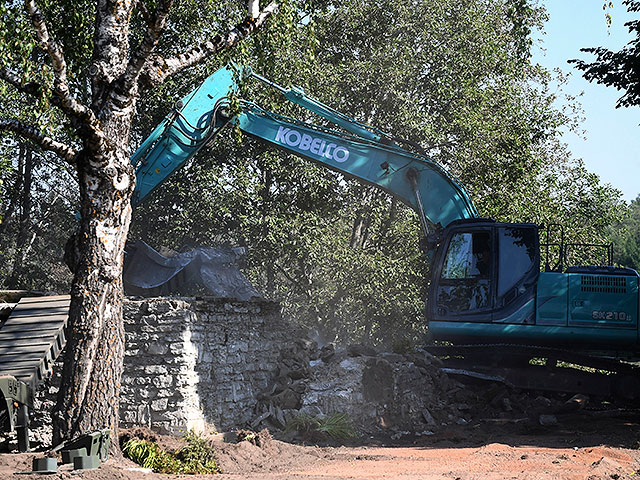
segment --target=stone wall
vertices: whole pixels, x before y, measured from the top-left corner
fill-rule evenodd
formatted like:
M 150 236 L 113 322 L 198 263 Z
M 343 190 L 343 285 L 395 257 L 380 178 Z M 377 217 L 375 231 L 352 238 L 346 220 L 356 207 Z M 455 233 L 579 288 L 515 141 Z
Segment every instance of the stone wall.
M 162 433 L 182 434 L 191 429 L 202 431 L 208 427 L 221 431 L 247 427 L 254 428 L 283 429 L 288 421 L 299 415 L 326 416 L 345 412 L 362 434 L 380 429 L 423 432 L 461 418 L 461 412 L 449 403 L 449 395 L 461 389 L 440 371 L 438 361 L 425 352 L 403 355 L 380 353 L 369 347 L 357 345 L 337 349 L 331 344 L 320 348 L 301 331 L 283 320 L 278 303 L 263 301 L 235 301 L 213 298 L 204 299 L 159 297 L 141 300 L 129 299 L 124 303 L 126 350 L 121 396 L 121 427 L 145 426 Z M 61 358 L 51 378 L 39 388 L 34 416 L 34 438 L 40 445 L 49 445 L 51 436 L 50 410 L 55 402 L 61 369 Z
M 283 345 L 292 338 L 292 328 L 281 319 L 279 304 L 265 301 L 242 302 L 219 299 L 157 299 L 129 300 L 125 303 L 126 355 L 122 390 L 121 413 L 122 426 L 146 425 L 161 432 L 179 433 L 191 429 L 202 430 L 207 423 L 220 431 L 248 424 L 253 417 L 257 394 L 265 390 L 277 372 L 279 353 Z

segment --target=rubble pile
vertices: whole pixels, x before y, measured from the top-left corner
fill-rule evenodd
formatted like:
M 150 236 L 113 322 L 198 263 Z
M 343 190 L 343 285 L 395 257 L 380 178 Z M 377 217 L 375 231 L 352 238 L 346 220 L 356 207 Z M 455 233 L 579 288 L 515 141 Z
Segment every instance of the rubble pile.
M 258 395 L 251 429 L 268 428 L 273 431 L 285 430 L 289 422 L 301 415 L 317 418 L 325 418 L 337 413 L 348 415 L 359 435 L 385 434 L 397 439 L 405 435 L 430 435 L 454 425 L 459 426 L 481 423 L 520 423 L 528 428 L 533 425 L 547 427 L 562 423 L 563 415 L 583 409 L 589 400 L 585 395 L 517 390 L 500 383 L 448 375 L 441 370 L 442 361 L 423 350 L 402 354 L 379 352 L 365 345 L 351 345 L 345 348 L 337 348 L 331 344 L 318 348 L 316 343 L 307 339 L 299 339 L 281 350 L 277 375 L 269 388 Z
M 375 349 L 362 345 L 352 345 L 337 350 L 331 343 L 319 349 L 315 342 L 305 339 L 301 339 L 282 349 L 277 376 L 268 389 L 259 394 L 252 428 L 265 427 L 273 429 L 284 429 L 289 421 L 299 415 L 307 415 L 313 417 L 324 417 L 337 413 L 347 414 L 360 433 L 373 433 L 381 429 L 429 433 L 436 426 L 459 420 L 461 412 L 450 400 L 451 396 L 464 389 L 463 385 L 440 371 L 440 360 L 423 351 L 403 355 L 392 353 L 378 353 Z

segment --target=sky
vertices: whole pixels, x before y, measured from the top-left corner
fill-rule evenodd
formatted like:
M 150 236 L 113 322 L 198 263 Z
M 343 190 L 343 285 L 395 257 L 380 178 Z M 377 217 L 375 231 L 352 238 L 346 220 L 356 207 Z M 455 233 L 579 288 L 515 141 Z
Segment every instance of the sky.
M 608 29 L 604 17 L 603 0 L 541 0 L 542 5 L 547 9 L 549 17 L 542 34 L 536 35 L 539 40 L 533 50 L 534 60 L 549 69 L 560 67 L 563 72 L 571 74 L 567 85 L 563 86 L 563 92 L 572 95 L 584 94 L 578 99 L 583 108 L 585 120 L 582 125 L 584 136 L 567 131 L 563 137 L 574 157 L 583 159 L 588 169 L 599 175 L 602 181 L 610 184 L 623 192 L 623 198 L 628 202 L 640 195 L 640 107 L 615 108 L 616 101 L 622 95 L 621 91 L 600 84 L 587 82 L 568 60 L 578 58 L 591 61 L 593 55 L 580 52 L 580 48 L 602 46 L 616 52 L 633 38 L 623 23 L 634 18 L 626 11 L 621 0 L 614 0 L 614 8 L 608 10 L 612 16 L 612 26 Z

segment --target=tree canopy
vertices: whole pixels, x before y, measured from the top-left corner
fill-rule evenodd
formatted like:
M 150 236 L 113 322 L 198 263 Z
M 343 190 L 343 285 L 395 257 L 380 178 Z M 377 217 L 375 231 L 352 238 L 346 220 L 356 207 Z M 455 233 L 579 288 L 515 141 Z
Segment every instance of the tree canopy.
M 326 8 L 322 4 L 307 5 L 286 44 L 274 43 L 268 32 L 249 45 L 239 61 L 248 61 L 257 72 L 283 85 L 299 85 L 315 97 L 350 116 L 413 142 L 443 165 L 468 188 L 482 216 L 499 220 L 565 224 L 570 240 L 607 240 L 606 228 L 622 214 L 624 206 L 617 191 L 603 184 L 561 145 L 559 130 L 574 121 L 553 107 L 555 96 L 549 89 L 550 74 L 530 61 L 531 30 L 540 27 L 545 13 L 526 2 L 434 1 L 384 1 L 368 2 L 346 1 Z M 210 242 L 229 242 L 248 246 L 247 268 L 250 277 L 267 297 L 283 301 L 288 317 L 320 331 L 324 338 L 348 340 L 361 339 L 400 344 L 407 339 L 418 340 L 425 329 L 423 309 L 429 268 L 419 248 L 420 226 L 414 213 L 387 195 L 245 137 L 240 144 L 230 137 L 218 137 L 218 142 L 173 177 L 135 212 L 132 236 L 179 250 Z M 287 103 L 280 95 L 253 83 L 244 95 L 266 109 L 318 122 L 309 113 Z M 173 91 L 185 92 L 196 86 L 191 78 Z M 149 115 L 146 132 L 159 120 Z
M 571 60 L 579 70 L 584 71 L 583 76 L 589 81 L 594 81 L 608 86 L 612 86 L 624 92 L 617 102 L 617 107 L 627 107 L 640 105 L 640 18 L 625 23 L 630 33 L 637 36 L 623 48 L 617 52 L 601 47 L 584 48 L 582 51 L 595 55 L 595 61 L 589 62 L 582 60 Z M 640 0 L 626 0 L 622 2 L 629 12 L 640 13 Z

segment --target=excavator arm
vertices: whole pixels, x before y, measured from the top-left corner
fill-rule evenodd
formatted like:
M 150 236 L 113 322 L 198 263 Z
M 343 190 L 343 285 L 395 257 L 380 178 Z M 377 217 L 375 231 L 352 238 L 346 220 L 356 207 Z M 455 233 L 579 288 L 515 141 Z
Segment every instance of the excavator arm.
M 284 150 L 381 189 L 413 208 L 419 215 L 424 233 L 428 235 L 434 226 L 443 228 L 455 220 L 477 218 L 477 212 L 466 190 L 441 167 L 426 156 L 417 155 L 396 145 L 388 135 L 354 120 L 309 97 L 300 88 L 285 89 L 248 70 L 226 67 L 217 71 L 175 105 L 173 110 L 142 144 L 131 158 L 137 173 L 137 183 L 133 201 L 134 205 L 139 203 L 171 174 L 197 153 L 204 145 L 213 140 L 226 125 L 236 125 L 245 133 Z M 281 91 L 285 98 L 319 115 L 348 132 L 296 120 L 264 110 L 254 103 L 240 99 L 240 112 L 230 113 L 230 97 L 238 93 L 238 80 L 242 74 L 254 77 Z

